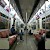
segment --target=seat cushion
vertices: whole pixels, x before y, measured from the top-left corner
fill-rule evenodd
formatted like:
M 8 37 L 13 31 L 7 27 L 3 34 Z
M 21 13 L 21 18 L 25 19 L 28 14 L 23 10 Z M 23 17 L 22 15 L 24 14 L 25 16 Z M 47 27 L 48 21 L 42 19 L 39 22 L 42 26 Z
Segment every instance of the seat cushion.
M 9 36 L 9 44 L 12 45 L 16 39 L 16 36 L 14 34 L 13 36 Z
M 14 43 L 15 39 L 13 38 L 9 38 L 9 44 L 12 45 Z
M 2 30 L 4 31 L 0 31 L 0 37 L 5 38 L 9 36 L 9 31 L 7 30 Z
M 1 33 L 1 37 L 4 38 L 6 38 L 7 35 L 5 31 L 2 31 Z

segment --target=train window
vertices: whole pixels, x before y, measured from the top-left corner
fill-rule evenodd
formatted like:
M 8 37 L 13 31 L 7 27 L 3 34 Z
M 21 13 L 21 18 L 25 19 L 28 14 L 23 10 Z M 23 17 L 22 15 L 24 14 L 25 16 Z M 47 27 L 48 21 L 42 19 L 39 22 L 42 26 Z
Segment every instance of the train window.
M 32 28 L 34 31 L 36 29 L 36 25 L 33 25 Z
M 47 16 L 46 17 L 46 18 L 50 17 L 50 15 L 49 15 Z
M 45 17 L 43 18 L 42 19 L 42 20 L 46 18 Z
M 46 29 L 50 29 L 50 17 L 47 17 L 46 20 Z M 42 22 L 42 26 L 45 30 L 45 20 L 43 20 Z
M 1 14 L 0 19 L 0 29 L 8 29 L 8 21 L 10 21 L 5 18 L 6 17 L 1 16 L 4 14 Z M 10 27 L 9 25 L 9 29 Z M 10 22 L 9 24 L 10 25 Z
M 6 19 L 2 18 L 0 18 L 1 19 L 0 22 L 0 29 L 7 29 L 8 27 L 8 21 Z
M 1 16 L 7 18 L 9 17 L 1 13 Z
M 50 38 L 50 31 L 47 31 L 46 34 L 46 38 Z
M 21 24 L 21 28 L 23 28 L 23 26 L 25 25 Z
M 39 25 L 39 19 L 38 22 L 38 28 L 40 28 Z
M 0 29 L 5 29 L 5 24 L 2 22 L 0 22 Z
M 48 16 L 45 17 L 48 18 L 50 17 L 50 16 L 49 14 Z M 46 18 L 44 17 L 41 19 L 44 20 Z
M 43 21 L 42 24 L 43 29 L 45 29 L 45 21 Z
M 46 21 L 46 29 L 50 29 L 50 23 L 47 23 Z M 42 26 L 45 30 L 45 22 L 44 23 L 43 21 Z

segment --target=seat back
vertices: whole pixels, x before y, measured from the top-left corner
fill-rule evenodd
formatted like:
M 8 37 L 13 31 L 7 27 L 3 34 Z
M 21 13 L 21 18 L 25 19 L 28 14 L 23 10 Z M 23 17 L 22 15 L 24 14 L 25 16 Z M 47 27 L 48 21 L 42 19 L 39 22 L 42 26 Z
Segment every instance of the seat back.
M 1 30 L 0 32 L 0 36 L 1 38 L 5 38 L 9 36 L 9 30 L 7 29 L 5 30 Z

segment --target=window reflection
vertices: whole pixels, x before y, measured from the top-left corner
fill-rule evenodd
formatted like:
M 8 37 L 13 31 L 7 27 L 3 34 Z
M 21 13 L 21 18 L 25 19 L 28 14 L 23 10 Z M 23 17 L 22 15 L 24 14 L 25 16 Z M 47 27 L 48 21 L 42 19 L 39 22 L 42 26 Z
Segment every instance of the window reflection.
M 50 29 L 50 16 L 49 14 L 46 18 L 46 21 L 44 17 L 44 19 L 41 20 L 43 20 L 42 22 L 42 26 L 45 30 L 45 20 L 46 22 L 46 29 Z

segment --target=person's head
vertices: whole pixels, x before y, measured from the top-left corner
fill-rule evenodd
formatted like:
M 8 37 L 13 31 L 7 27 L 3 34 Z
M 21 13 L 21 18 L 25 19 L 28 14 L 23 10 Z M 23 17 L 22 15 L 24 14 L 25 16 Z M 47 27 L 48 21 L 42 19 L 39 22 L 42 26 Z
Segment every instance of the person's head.
M 14 25 L 12 25 L 12 28 L 14 28 Z
M 14 26 L 11 27 L 14 28 Z
M 12 26 L 14 26 L 13 24 Z
M 22 30 L 21 31 L 22 33 Z
M 30 29 L 30 31 L 31 31 L 31 30 Z

